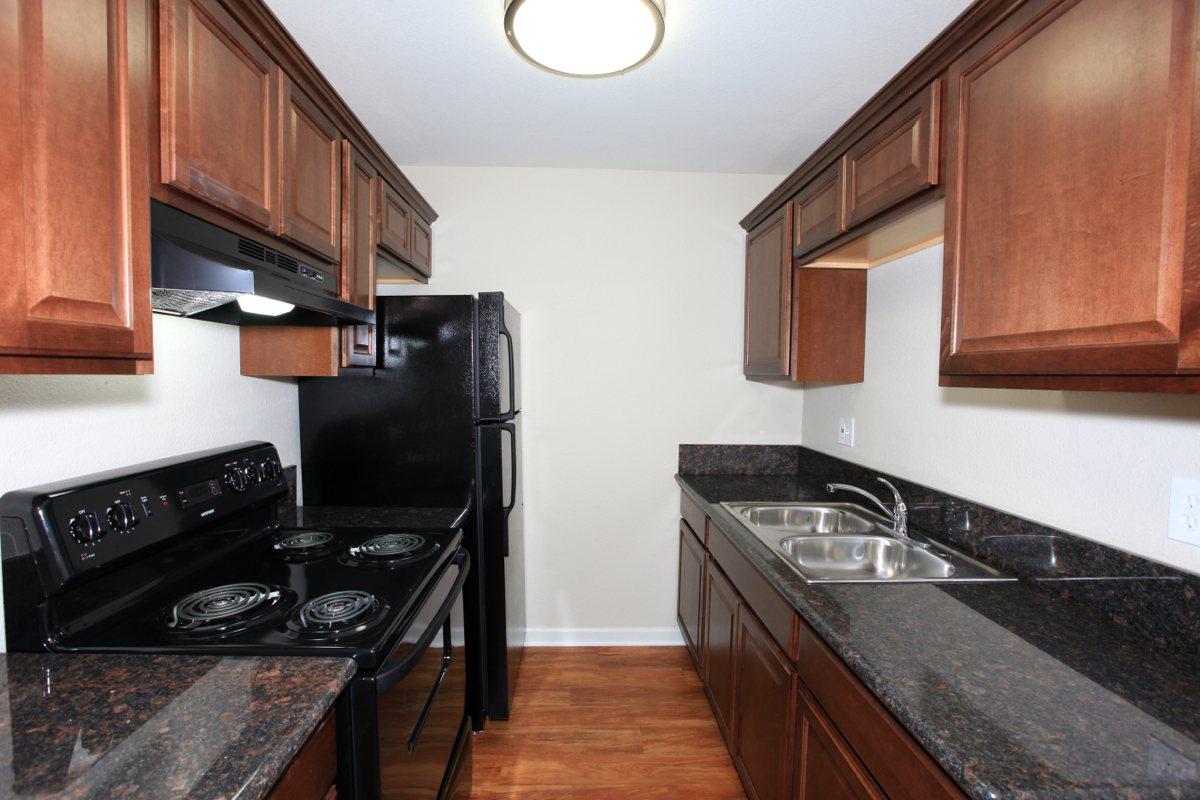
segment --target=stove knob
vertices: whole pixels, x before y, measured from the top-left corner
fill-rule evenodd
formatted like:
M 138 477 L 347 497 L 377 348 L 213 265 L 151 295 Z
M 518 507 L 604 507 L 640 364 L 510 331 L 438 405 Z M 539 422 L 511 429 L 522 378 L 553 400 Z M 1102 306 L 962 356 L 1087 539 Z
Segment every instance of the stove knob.
M 126 532 L 131 530 L 141 521 L 135 514 L 132 506 L 129 502 L 122 500 L 117 500 L 107 510 L 106 515 L 110 527 L 119 532 Z
M 281 470 L 279 462 L 271 457 L 261 462 L 260 468 L 265 479 L 270 480 L 274 480 L 279 477 Z
M 253 462 L 246 462 L 242 469 L 248 485 L 253 486 L 261 484 L 263 480 L 263 475 L 260 466 Z
M 226 487 L 236 494 L 245 493 L 247 486 L 247 479 L 244 472 L 241 468 L 235 467 L 228 470 L 224 475 L 223 480 Z
M 69 531 L 74 539 L 81 544 L 88 544 L 95 543 L 105 535 L 106 531 L 101 525 L 100 520 L 94 512 L 84 511 L 77 516 L 71 519 L 68 524 Z

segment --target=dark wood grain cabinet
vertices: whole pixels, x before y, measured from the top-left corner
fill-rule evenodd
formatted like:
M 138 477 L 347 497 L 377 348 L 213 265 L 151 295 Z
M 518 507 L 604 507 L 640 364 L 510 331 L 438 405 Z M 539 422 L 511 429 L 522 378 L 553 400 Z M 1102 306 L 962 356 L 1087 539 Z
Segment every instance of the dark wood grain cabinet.
M 407 262 L 413 259 L 413 212 L 411 207 L 401 194 L 394 189 L 385 181 L 380 181 L 378 195 L 378 244 L 380 249 L 390 256 Z
M 698 667 L 715 719 L 750 800 L 961 800 L 965 795 L 870 691 L 779 594 L 722 530 L 706 517 L 701 526 L 709 533 L 703 543 L 693 535 L 690 519 L 680 525 L 680 624 L 687 642 L 691 634 L 684 623 L 685 585 L 695 585 L 696 559 L 703 555 L 700 650 L 703 657 Z M 692 518 L 701 508 L 685 494 L 681 503 Z M 687 599 L 688 615 L 696 613 L 694 601 Z
M 281 81 L 280 107 L 282 132 L 280 175 L 282 187 L 278 228 L 279 235 L 330 263 L 339 263 L 341 248 L 341 186 L 343 154 L 340 133 L 329 117 L 286 76 Z
M 843 204 L 844 158 L 839 158 L 799 192 L 792 202 L 794 225 L 793 247 L 795 257 L 799 258 L 843 233 L 846 228 Z
M 336 800 L 337 794 L 335 783 L 337 768 L 337 754 L 336 727 L 333 712 L 329 712 L 315 730 L 269 794 L 266 800 Z
M 414 216 L 413 221 L 412 248 L 412 264 L 421 274 L 427 277 L 432 275 L 433 259 L 432 228 L 430 224 L 418 216 Z
M 786 378 L 791 374 L 792 290 L 792 206 L 790 202 L 748 234 L 746 245 L 743 373 L 749 378 Z
M 374 166 L 347 141 L 343 143 L 343 184 L 344 190 L 342 230 L 342 265 L 343 299 L 360 306 L 373 309 L 376 305 L 376 195 L 380 181 Z M 341 359 L 342 366 L 374 366 L 377 361 L 374 325 L 358 325 L 342 328 Z
M 791 778 L 793 749 L 792 736 L 796 689 L 796 676 L 792 664 L 752 613 L 739 614 L 736 665 L 736 685 L 733 759 L 751 800 L 786 800 Z
M 704 627 L 702 635 L 704 685 L 719 728 L 727 743 L 732 746 L 734 734 L 734 688 L 735 650 L 737 639 L 738 614 L 741 604 L 737 593 L 710 557 L 706 561 L 704 576 Z
M 703 599 L 705 591 L 705 553 L 703 545 L 685 522 L 681 520 L 677 605 L 677 618 L 684 641 L 699 671 L 703 674 L 702 662 L 700 657 L 702 643 Z
M 944 384 L 1200 392 L 1200 231 L 1194 223 L 1200 204 L 1200 128 L 1197 124 L 1197 10 L 1195 1 L 1131 3 L 1120 0 L 1029 0 L 958 58 L 948 70 L 948 157 L 941 369 Z
M 274 227 L 278 211 L 278 142 L 280 69 L 259 42 L 216 0 L 163 0 L 159 7 L 159 71 L 161 180 L 170 186 L 266 231 Z
M 5 255 L 4 289 L 0 294 L 0 373 L 140 373 L 152 369 L 150 282 L 148 98 L 153 72 L 150 54 L 151 10 L 148 0 L 13 0 L 0 4 L 0 73 L 5 89 L 0 95 L 0 215 L 0 247 Z

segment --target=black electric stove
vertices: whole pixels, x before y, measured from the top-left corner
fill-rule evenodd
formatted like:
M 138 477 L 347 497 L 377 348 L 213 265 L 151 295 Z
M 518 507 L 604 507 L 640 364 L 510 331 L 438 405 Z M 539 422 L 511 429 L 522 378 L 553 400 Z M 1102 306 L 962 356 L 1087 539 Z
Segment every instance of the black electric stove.
M 460 531 L 426 529 L 280 528 L 274 507 L 288 491 L 274 447 L 265 443 L 250 443 L 6 494 L 0 500 L 8 650 L 350 657 L 359 670 L 338 704 L 339 797 L 374 798 L 388 794 L 379 764 L 406 764 L 406 771 L 388 770 L 387 775 L 427 789 L 428 798 L 463 794 L 463 762 L 469 763 L 461 590 L 470 567 Z M 404 742 L 394 754 L 391 742 Z

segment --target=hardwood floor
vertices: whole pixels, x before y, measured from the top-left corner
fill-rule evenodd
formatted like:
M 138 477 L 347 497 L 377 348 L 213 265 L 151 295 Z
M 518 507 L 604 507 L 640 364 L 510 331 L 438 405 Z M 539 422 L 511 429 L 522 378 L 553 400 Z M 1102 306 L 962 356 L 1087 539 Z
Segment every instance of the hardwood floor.
M 485 732 L 475 738 L 472 800 L 604 800 L 635 797 L 650 800 L 746 800 L 686 650 L 682 647 L 605 648 L 543 648 L 527 649 L 515 692 L 513 717 L 507 722 L 489 722 Z

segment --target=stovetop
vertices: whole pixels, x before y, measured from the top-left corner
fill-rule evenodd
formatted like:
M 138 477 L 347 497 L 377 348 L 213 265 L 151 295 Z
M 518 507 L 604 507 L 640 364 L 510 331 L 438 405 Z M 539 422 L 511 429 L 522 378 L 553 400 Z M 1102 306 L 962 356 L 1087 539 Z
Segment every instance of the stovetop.
M 285 529 L 240 532 L 236 543 L 210 562 L 185 573 L 175 569 L 135 600 L 109 606 L 95 619 L 80 619 L 68 603 L 61 608 L 72 621 L 55 643 L 55 649 L 76 652 L 131 652 L 264 655 L 340 655 L 352 657 L 364 668 L 376 666 L 399 638 L 428 587 L 459 548 L 461 533 L 442 530 L 349 529 Z M 75 607 L 89 602 L 84 598 L 74 598 Z

